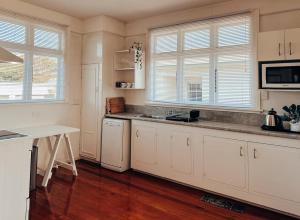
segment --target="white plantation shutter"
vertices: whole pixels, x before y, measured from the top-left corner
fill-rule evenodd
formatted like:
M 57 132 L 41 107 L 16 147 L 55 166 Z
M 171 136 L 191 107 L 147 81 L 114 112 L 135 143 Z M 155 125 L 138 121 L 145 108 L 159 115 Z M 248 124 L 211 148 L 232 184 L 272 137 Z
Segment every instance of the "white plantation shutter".
M 201 28 L 202 27 L 198 28 L 197 29 L 184 32 L 184 40 L 183 44 L 184 50 L 198 49 L 205 48 L 209 48 L 210 46 L 210 31 L 209 27 Z
M 157 53 L 161 53 L 172 52 L 177 51 L 177 33 L 170 33 L 172 34 L 167 34 L 159 36 L 158 35 L 155 39 L 155 43 L 154 52 Z
M 59 50 L 60 48 L 60 35 L 59 33 L 54 31 L 50 31 L 44 30 L 40 28 L 34 28 L 34 46 L 37 47 L 51 49 L 55 50 Z
M 24 44 L 25 44 L 26 40 L 26 26 L 24 25 L 19 24 L 6 21 L 3 20 L 2 22 L 0 19 L 0 41 L 11 43 Z
M 253 44 L 252 16 L 249 12 L 245 14 L 237 15 L 203 21 L 195 22 L 163 28 L 153 29 L 150 34 L 151 36 L 151 95 L 150 100 L 156 102 L 167 102 L 187 104 L 208 105 L 243 108 L 255 108 L 254 85 L 253 81 L 254 75 Z M 167 60 L 172 61 L 172 65 L 159 65 Z
M 215 56 L 216 64 L 215 68 L 216 70 L 216 92 L 215 96 L 216 96 L 215 104 L 222 106 L 245 107 L 251 108 L 254 104 L 253 95 L 253 69 L 252 42 L 251 38 L 252 34 L 251 26 L 251 17 L 248 15 L 242 15 L 240 16 L 236 16 L 220 19 L 216 23 L 216 37 L 217 47 L 221 50 L 217 50 L 216 57 Z
M 156 100 L 163 102 L 176 102 L 177 92 L 177 83 L 176 75 L 177 67 L 177 63 L 176 59 L 170 59 L 168 60 L 159 60 L 154 62 L 155 79 L 154 80 L 155 82 L 154 97 L 156 97 Z
M 63 29 L 56 27 L 51 27 L 42 25 L 38 25 L 25 21 L 20 21 L 16 19 L 5 19 L 1 17 L 0 20 L 0 46 L 9 50 L 24 59 L 24 63 L 0 63 L 0 102 L 33 102 L 64 100 L 64 46 L 63 48 L 64 33 Z
M 240 107 L 238 106 L 251 107 L 252 105 L 252 77 L 251 64 L 249 61 L 249 56 L 246 52 L 246 54 L 224 55 L 221 55 L 217 57 L 216 88 L 216 104 L 223 106 L 233 106 Z

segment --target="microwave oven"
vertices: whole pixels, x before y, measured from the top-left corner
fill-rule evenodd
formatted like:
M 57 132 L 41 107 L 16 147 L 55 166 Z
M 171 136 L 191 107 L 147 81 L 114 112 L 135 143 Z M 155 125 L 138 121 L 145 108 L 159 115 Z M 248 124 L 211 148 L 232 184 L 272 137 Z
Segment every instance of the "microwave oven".
M 296 90 L 300 90 L 300 60 L 293 60 L 291 61 L 275 61 L 259 62 L 259 71 L 260 89 L 283 89 Z

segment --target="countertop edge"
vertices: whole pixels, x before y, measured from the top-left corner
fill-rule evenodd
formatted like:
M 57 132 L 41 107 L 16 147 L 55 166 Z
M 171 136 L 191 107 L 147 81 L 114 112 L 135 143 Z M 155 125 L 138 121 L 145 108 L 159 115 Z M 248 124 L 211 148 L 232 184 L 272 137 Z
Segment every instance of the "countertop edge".
M 300 140 L 300 133 L 298 134 L 283 132 L 279 132 L 269 131 L 263 130 L 259 127 L 247 125 L 227 123 L 223 122 L 207 121 L 200 121 L 196 123 L 192 122 L 191 123 L 172 121 L 167 120 L 163 119 L 147 118 L 139 117 L 143 114 L 127 113 L 120 113 L 118 114 L 105 114 L 106 119 L 107 118 L 112 118 L 132 120 L 136 120 L 154 122 L 168 124 L 179 125 L 191 127 L 196 127 L 200 128 L 220 130 L 227 131 L 243 133 L 251 134 L 256 135 L 270 136 L 274 137 L 292 139 L 296 140 Z

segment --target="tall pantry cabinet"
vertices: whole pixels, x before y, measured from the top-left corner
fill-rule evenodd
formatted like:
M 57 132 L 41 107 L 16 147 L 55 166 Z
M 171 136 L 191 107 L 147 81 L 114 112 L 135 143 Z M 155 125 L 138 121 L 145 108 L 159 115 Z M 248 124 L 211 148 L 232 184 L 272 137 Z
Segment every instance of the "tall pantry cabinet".
M 83 35 L 82 77 L 82 87 L 81 126 L 81 132 L 80 155 L 82 157 L 93 161 L 100 162 L 101 154 L 101 140 L 102 122 L 105 112 L 105 101 L 107 97 L 118 96 L 123 96 L 122 92 L 116 90 L 112 87 L 113 79 L 113 59 L 114 51 L 123 48 L 124 39 L 122 37 L 109 33 L 101 31 L 101 32 L 88 33 Z

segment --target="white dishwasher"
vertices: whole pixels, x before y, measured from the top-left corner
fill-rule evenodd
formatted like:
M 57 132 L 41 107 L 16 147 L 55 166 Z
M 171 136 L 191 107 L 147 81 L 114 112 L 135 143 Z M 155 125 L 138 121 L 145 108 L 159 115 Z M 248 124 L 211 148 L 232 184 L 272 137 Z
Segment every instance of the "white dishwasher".
M 106 118 L 103 120 L 102 139 L 101 165 L 101 166 L 115 171 L 122 172 L 128 170 L 130 167 L 130 121 L 128 120 L 114 119 L 110 118 Z

